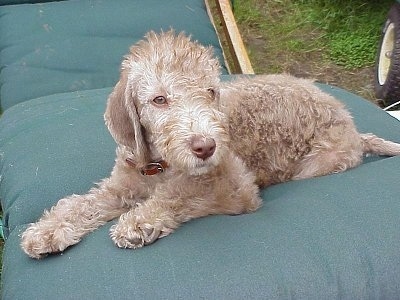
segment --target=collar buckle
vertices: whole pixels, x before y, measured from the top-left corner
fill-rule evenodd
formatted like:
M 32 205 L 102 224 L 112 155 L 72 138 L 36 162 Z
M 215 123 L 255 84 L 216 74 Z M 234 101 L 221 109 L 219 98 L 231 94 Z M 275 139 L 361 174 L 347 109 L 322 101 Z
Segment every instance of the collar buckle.
M 141 174 L 146 176 L 153 175 L 164 172 L 166 167 L 167 167 L 166 163 L 163 161 L 159 161 L 155 162 L 152 162 L 148 164 L 140 170 Z
M 148 163 L 147 165 L 140 169 L 139 170 L 142 175 L 147 176 L 155 175 L 161 173 L 163 173 L 168 166 L 167 162 L 163 160 L 158 160 L 160 161 L 156 161 Z M 128 157 L 125 161 L 130 167 L 137 168 L 137 166 L 133 159 Z

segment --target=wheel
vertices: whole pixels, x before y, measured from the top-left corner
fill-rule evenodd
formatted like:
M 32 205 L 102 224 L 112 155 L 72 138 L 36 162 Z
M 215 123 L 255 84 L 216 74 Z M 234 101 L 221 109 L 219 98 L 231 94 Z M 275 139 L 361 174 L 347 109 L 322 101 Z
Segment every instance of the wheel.
M 376 61 L 375 80 L 375 92 L 376 96 L 384 101 L 387 106 L 400 100 L 400 3 L 395 3 L 389 11 L 387 20 L 383 28 Z

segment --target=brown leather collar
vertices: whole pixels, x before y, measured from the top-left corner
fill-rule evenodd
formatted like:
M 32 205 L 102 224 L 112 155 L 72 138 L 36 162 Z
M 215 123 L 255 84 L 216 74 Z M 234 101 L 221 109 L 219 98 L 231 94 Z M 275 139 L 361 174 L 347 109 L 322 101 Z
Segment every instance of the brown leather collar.
M 161 161 L 157 161 L 151 162 L 140 169 L 140 173 L 143 175 L 148 176 L 155 175 L 161 173 L 163 173 L 168 166 L 167 162 L 163 160 L 159 160 Z M 136 168 L 136 163 L 130 158 L 126 158 L 126 163 L 132 167 Z

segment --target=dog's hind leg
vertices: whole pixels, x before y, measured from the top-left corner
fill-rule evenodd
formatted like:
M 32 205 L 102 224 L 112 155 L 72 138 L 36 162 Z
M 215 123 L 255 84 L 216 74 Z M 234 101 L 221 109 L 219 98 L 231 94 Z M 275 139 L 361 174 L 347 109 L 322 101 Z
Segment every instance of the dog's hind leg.
M 345 171 L 347 169 L 355 167 L 361 163 L 364 151 L 363 148 L 364 148 L 362 140 L 358 132 L 354 129 L 343 124 L 324 132 L 314 139 L 311 144 L 311 151 L 303 157 L 298 163 L 292 179 L 295 180 L 303 179 L 337 173 Z
M 359 165 L 362 161 L 363 154 L 368 154 L 394 156 L 400 155 L 400 144 L 382 139 L 373 134 L 360 134 L 356 133 L 351 135 L 346 135 L 341 139 L 336 139 L 330 140 L 327 138 L 313 146 L 312 150 L 299 162 L 296 173 L 292 178 L 293 180 L 302 179 L 326 175 L 328 174 L 341 172 Z
M 321 176 L 345 171 L 347 169 L 352 168 L 360 164 L 362 160 L 362 153 L 355 151 L 339 151 L 341 150 L 333 151 L 323 149 L 315 151 L 309 154 L 304 158 L 302 159 L 297 168 L 297 171 L 292 178 L 292 180 L 297 180 Z

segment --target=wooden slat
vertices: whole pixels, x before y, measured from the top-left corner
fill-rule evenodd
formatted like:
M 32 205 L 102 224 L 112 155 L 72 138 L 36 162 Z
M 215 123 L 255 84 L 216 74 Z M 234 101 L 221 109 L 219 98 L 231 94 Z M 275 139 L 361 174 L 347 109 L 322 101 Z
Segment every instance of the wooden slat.
M 234 73 L 251 74 L 255 74 L 253 69 L 245 47 L 235 20 L 230 2 L 230 0 L 214 0 L 217 9 L 220 16 L 221 24 L 225 33 L 225 35 L 234 65 L 235 68 Z

